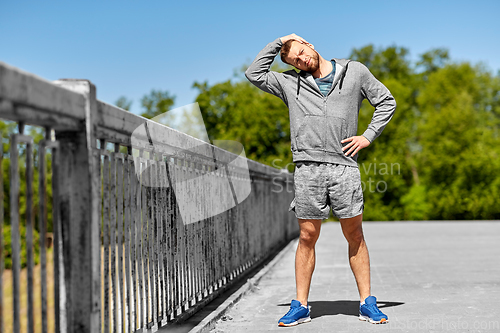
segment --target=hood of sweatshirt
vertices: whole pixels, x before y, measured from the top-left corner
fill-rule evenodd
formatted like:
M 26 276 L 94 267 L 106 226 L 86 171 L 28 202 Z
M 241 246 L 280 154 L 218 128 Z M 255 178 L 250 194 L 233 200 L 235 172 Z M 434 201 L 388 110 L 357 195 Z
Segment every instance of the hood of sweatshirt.
M 342 59 L 332 58 L 331 60 L 335 61 L 335 64 L 341 68 L 336 68 L 336 74 L 332 86 L 332 91 L 336 86 L 340 81 L 339 89 L 342 89 L 343 82 L 348 69 L 348 65 L 351 60 L 349 59 Z M 299 97 L 301 82 L 304 80 L 306 84 L 310 85 L 313 88 L 317 90 L 321 93 L 318 88 L 313 76 L 310 72 L 305 71 L 301 70 L 298 74 L 299 76 L 297 82 L 297 91 L 296 96 L 297 100 Z

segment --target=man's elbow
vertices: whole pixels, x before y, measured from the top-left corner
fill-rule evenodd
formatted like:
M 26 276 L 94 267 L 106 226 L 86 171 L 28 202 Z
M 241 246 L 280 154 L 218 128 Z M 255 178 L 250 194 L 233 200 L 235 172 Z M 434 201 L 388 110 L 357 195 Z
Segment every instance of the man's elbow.
M 244 71 L 245 76 L 249 81 L 251 76 L 250 68 L 247 68 L 245 72 Z
M 385 100 L 386 108 L 391 111 L 392 115 L 395 111 L 397 106 L 397 104 L 395 99 L 391 94 L 385 98 Z
M 251 69 L 251 67 L 250 67 L 245 71 L 245 75 L 247 79 L 251 82 L 253 82 L 257 79 L 255 79 L 255 74 Z

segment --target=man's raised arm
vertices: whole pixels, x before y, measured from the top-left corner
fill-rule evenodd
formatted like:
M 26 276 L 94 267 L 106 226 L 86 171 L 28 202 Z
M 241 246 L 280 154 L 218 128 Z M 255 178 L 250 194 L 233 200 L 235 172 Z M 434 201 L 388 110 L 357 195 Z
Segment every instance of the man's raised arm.
M 271 64 L 280 51 L 283 44 L 288 40 L 293 39 L 303 43 L 307 43 L 304 39 L 294 34 L 291 34 L 277 39 L 267 45 L 261 50 L 252 63 L 245 72 L 245 75 L 250 82 L 260 89 L 276 96 L 284 100 L 284 97 L 279 80 L 280 73 L 270 71 Z

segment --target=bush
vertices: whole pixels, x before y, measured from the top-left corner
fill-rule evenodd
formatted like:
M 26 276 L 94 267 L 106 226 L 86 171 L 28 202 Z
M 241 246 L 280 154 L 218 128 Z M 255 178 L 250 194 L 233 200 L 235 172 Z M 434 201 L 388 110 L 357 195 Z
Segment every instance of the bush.
M 2 229 L 3 233 L 4 249 L 3 253 L 4 255 L 5 269 L 12 269 L 12 248 L 11 229 L 11 225 L 4 225 Z M 26 234 L 26 227 L 21 224 L 20 227 L 20 236 L 21 251 L 20 255 L 21 263 L 21 268 L 27 267 L 27 257 Z M 39 263 L 39 255 L 40 251 L 39 238 L 39 234 L 34 228 L 33 233 L 33 256 L 35 265 Z

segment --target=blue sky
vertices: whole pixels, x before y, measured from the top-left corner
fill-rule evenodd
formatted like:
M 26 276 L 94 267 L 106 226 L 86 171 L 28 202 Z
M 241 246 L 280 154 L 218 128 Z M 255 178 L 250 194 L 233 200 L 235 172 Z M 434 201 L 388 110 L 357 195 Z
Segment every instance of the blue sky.
M 346 1 L 137 1 L 12 1 L 0 0 L 0 60 L 49 80 L 64 78 L 83 78 L 91 80 L 97 87 L 97 98 L 113 104 L 122 94 L 133 101 L 132 112 L 140 113 L 140 98 L 154 89 L 167 90 L 176 96 L 176 107 L 192 103 L 198 92 L 192 88 L 193 83 L 207 81 L 212 84 L 230 79 L 236 70 L 249 63 L 266 44 L 277 38 L 294 32 L 311 42 L 325 58 L 347 58 L 352 49 L 373 43 L 376 47 L 399 46 L 409 48 L 412 60 L 422 53 L 436 47 L 448 47 L 452 60 L 459 61 L 482 62 L 495 73 L 500 70 L 500 1 Z

